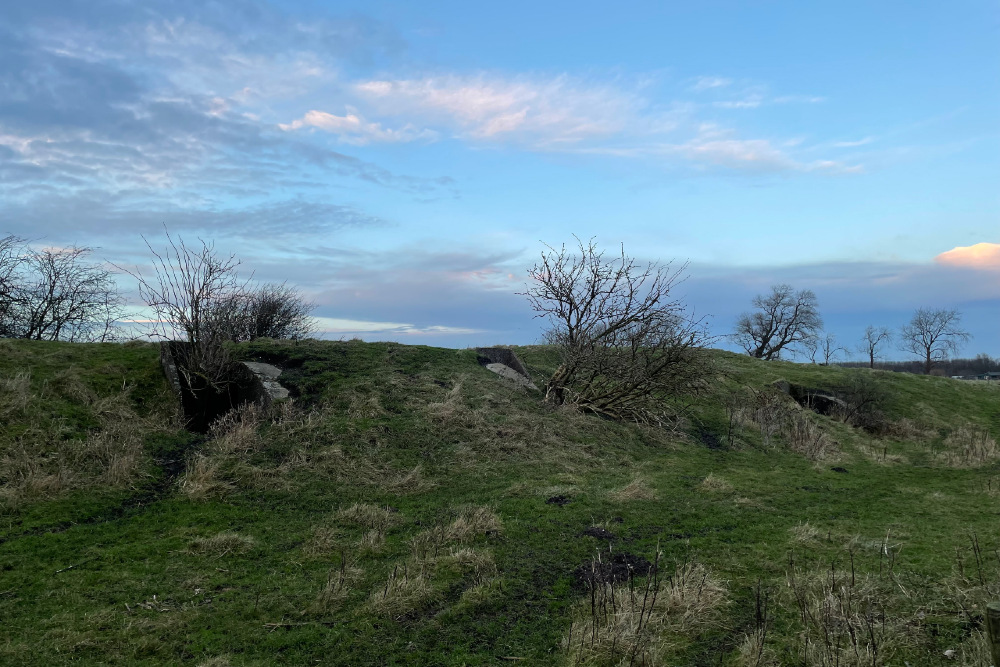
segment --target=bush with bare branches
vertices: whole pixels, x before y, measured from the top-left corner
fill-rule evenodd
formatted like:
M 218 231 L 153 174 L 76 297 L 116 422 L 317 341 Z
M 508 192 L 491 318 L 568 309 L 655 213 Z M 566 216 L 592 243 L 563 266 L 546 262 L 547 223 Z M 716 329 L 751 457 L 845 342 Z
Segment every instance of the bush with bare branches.
M 213 244 L 199 239 L 200 247 L 187 245 L 181 237 L 175 241 L 167 232 L 167 246 L 161 254 L 146 241 L 147 246 L 155 258 L 153 264 L 154 275 L 148 278 L 139 271 L 129 272 L 137 281 L 140 296 L 154 314 L 150 336 L 170 340 L 180 336 L 188 343 L 178 361 L 178 368 L 192 392 L 206 387 L 218 392 L 225 386 L 232 362 L 223 344 L 228 338 L 223 328 L 213 322 L 212 314 L 218 311 L 224 303 L 243 294 L 248 283 L 238 278 L 237 269 L 240 263 L 233 254 L 224 256 L 217 253 Z
M 548 319 L 547 341 L 559 348 L 563 361 L 546 385 L 546 401 L 555 404 L 571 403 L 589 411 L 612 419 L 658 422 L 663 410 L 663 398 L 693 385 L 702 374 L 702 349 L 709 339 L 702 322 L 690 315 L 684 305 L 672 295 L 672 290 L 683 277 L 684 267 L 676 269 L 655 262 L 642 265 L 623 251 L 609 258 L 592 240 L 586 243 L 578 239 L 577 249 L 547 247 L 529 274 L 533 281 L 524 293 L 538 316 Z
M 269 283 L 257 286 L 250 286 L 240 292 L 219 300 L 212 305 L 210 316 L 211 323 L 228 339 L 234 341 L 248 341 L 260 338 L 271 338 L 297 340 L 307 338 L 314 330 L 314 324 L 309 315 L 316 305 L 304 299 L 294 288 L 284 284 Z
M 47 248 L 35 251 L 22 239 L 12 236 L 0 238 L 0 337 L 81 342 L 107 341 L 116 337 L 115 323 L 122 315 L 123 298 L 119 293 L 112 273 L 99 264 L 86 261 L 93 249 L 86 247 Z

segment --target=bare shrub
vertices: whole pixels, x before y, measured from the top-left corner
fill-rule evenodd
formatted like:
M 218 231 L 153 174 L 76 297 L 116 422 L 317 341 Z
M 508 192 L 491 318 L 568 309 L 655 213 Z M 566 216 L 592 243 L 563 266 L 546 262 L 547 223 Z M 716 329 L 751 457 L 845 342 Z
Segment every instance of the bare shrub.
M 705 363 L 701 350 L 709 339 L 702 323 L 689 315 L 684 305 L 670 293 L 683 276 L 684 266 L 677 270 L 651 263 L 642 266 L 623 252 L 607 258 L 593 240 L 586 244 L 578 239 L 577 250 L 548 248 L 528 273 L 534 282 L 524 293 L 538 317 L 549 319 L 548 342 L 558 347 L 563 361 L 547 383 L 544 400 L 555 405 L 571 403 L 583 410 L 613 419 L 653 423 L 663 422 L 665 415 L 664 399 L 697 383 L 702 376 Z
M 228 338 L 224 329 L 213 322 L 212 315 L 221 304 L 244 293 L 247 282 L 239 279 L 237 270 L 240 263 L 233 255 L 219 256 L 213 245 L 200 240 L 201 248 L 188 246 L 180 237 L 176 242 L 167 232 L 167 246 L 160 254 L 146 241 L 147 246 L 154 257 L 153 276 L 147 278 L 138 270 L 129 272 L 138 282 L 140 298 L 156 313 L 150 335 L 169 341 L 180 335 L 188 344 L 178 360 L 178 369 L 191 391 L 196 392 L 206 389 L 218 391 L 226 385 L 232 361 L 223 344 Z
M 270 283 L 261 285 L 247 286 L 242 290 L 212 302 L 209 320 L 229 341 L 250 341 L 262 338 L 297 340 L 307 338 L 315 331 L 315 323 L 309 315 L 316 305 L 307 301 L 293 288 L 284 283 Z
M 91 342 L 117 340 L 116 323 L 123 315 L 122 308 L 125 302 L 118 290 L 112 273 L 101 265 L 86 261 L 93 249 L 85 247 L 48 248 L 37 250 L 30 248 L 24 240 L 11 236 L 0 238 L 0 337 Z
M 789 415 L 785 423 L 784 432 L 789 449 L 798 453 L 813 461 L 818 461 L 826 458 L 837 448 L 833 442 L 807 415 L 799 413 Z

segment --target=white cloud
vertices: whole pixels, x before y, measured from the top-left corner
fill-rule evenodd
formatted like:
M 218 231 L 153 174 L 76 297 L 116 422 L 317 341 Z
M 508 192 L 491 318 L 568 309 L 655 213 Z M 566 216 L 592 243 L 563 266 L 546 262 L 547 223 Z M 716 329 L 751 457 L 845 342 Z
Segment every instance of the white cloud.
M 408 142 L 420 139 L 433 139 L 437 134 L 427 129 L 418 129 L 408 124 L 398 129 L 388 129 L 383 127 L 381 123 L 367 121 L 353 109 L 349 108 L 344 117 L 317 110 L 310 110 L 301 118 L 286 124 L 278 124 L 282 130 L 293 131 L 308 127 L 315 128 L 338 135 L 344 143 L 363 145 L 374 142 L 379 143 L 395 143 Z
M 749 108 L 758 108 L 764 101 L 763 96 L 759 94 L 754 94 L 748 96 L 741 100 L 723 101 L 716 102 L 714 105 L 720 108 L 742 109 Z
M 454 126 L 461 135 L 478 140 L 513 140 L 540 146 L 578 143 L 584 140 L 614 135 L 645 121 L 640 111 L 647 103 L 636 94 L 609 85 L 593 84 L 563 76 L 548 78 L 451 75 L 413 79 L 367 81 L 356 85 L 355 90 L 383 113 L 415 115 L 429 118 Z
M 866 145 L 872 143 L 875 139 L 869 136 L 858 140 L 850 141 L 842 141 L 834 142 L 832 146 L 840 148 L 856 147 Z
M 732 79 L 720 77 L 708 76 L 703 76 L 697 78 L 691 89 L 697 92 L 712 89 L 724 87 L 728 86 L 733 83 Z

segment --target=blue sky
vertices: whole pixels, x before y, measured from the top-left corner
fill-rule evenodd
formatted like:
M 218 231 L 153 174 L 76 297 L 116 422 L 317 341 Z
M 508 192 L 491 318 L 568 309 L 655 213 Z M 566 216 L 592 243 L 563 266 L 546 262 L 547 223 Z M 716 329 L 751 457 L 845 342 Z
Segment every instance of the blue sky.
M 722 336 L 756 295 L 779 281 L 815 291 L 829 331 L 852 347 L 867 324 L 898 327 L 919 307 L 958 308 L 975 338 L 965 352 L 1000 354 L 1000 11 L 997 2 L 910 3 L 870 2 L 533 3 L 403 2 L 42 2 L 7 5 L 0 17 L 0 230 L 50 245 L 87 244 L 120 265 L 146 261 L 141 234 L 162 245 L 164 226 L 185 238 L 212 239 L 261 279 L 292 281 L 316 300 L 326 334 L 454 346 L 535 342 L 542 330 L 518 292 L 543 242 L 558 245 L 577 235 L 649 260 L 689 262 L 684 298 Z

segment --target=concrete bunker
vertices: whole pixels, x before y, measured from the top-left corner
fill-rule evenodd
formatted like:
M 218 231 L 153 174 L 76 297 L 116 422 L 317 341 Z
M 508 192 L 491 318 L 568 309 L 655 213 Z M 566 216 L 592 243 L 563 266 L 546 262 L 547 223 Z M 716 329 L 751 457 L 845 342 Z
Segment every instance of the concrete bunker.
M 188 381 L 188 376 L 179 370 L 190 353 L 190 344 L 182 341 L 168 341 L 161 343 L 160 360 L 166 376 L 181 404 L 187 429 L 204 434 L 214 421 L 231 410 L 248 403 L 257 403 L 266 407 L 276 400 L 288 398 L 288 390 L 280 385 L 277 379 L 282 370 L 269 364 L 250 362 L 234 362 L 229 365 L 219 387 L 213 387 L 205 380 L 195 377 L 193 383 Z

